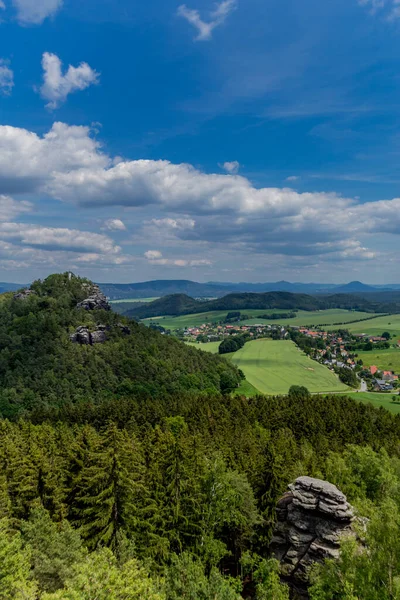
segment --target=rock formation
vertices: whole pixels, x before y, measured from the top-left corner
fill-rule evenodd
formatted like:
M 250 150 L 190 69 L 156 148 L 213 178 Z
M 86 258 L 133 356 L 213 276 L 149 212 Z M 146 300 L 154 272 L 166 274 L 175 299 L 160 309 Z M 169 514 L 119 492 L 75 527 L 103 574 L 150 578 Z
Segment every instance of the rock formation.
M 13 295 L 14 300 L 24 300 L 28 298 L 32 295 L 36 295 L 36 292 L 28 288 L 21 291 Z
M 337 489 L 332 483 L 308 477 L 299 477 L 289 488 L 277 505 L 277 523 L 270 546 L 270 550 L 281 563 L 281 575 L 283 580 L 289 584 L 295 598 L 308 598 L 307 590 L 310 570 L 313 564 L 317 562 L 321 563 L 328 558 L 338 558 L 339 554 L 340 539 L 346 535 L 354 535 L 352 528 L 354 513 L 344 494 Z
M 82 345 L 91 345 L 106 342 L 106 337 L 105 330 L 98 328 L 95 332 L 90 332 L 86 326 L 80 326 L 76 329 L 75 333 L 70 336 L 71 341 L 74 343 L 78 343 Z
M 81 302 L 77 304 L 77 308 L 83 308 L 86 310 L 97 310 L 95 309 L 110 310 L 111 307 L 107 300 L 105 295 L 101 291 L 97 285 L 93 285 L 90 289 L 90 295 L 86 299 Z

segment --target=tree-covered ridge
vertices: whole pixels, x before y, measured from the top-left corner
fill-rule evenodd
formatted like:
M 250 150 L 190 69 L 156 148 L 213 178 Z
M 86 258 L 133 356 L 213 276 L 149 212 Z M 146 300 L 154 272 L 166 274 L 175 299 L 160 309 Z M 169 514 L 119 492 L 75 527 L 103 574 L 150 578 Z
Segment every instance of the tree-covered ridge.
M 140 303 L 126 311 L 126 314 L 141 319 L 166 315 L 175 316 L 213 311 L 257 309 L 277 309 L 313 311 L 330 309 L 335 308 L 364 311 L 373 313 L 388 312 L 399 312 L 400 304 L 371 302 L 366 298 L 345 294 L 338 294 L 330 296 L 312 296 L 305 294 L 296 294 L 288 292 L 267 292 L 265 293 L 232 293 L 218 299 L 207 301 L 196 300 L 184 294 L 177 294 L 163 297 L 146 304 Z
M 44 280 L 34 282 L 31 287 L 32 293 L 22 298 L 15 298 L 11 293 L 3 297 L 0 307 L 0 413 L 3 417 L 14 418 L 40 408 L 59 407 L 66 404 L 84 402 L 97 403 L 114 397 L 167 398 L 185 391 L 219 393 L 227 380 L 236 382 L 240 379 L 236 369 L 217 357 L 209 356 L 121 317 L 111 311 L 101 310 L 89 311 L 76 306 L 90 294 L 92 282 L 67 274 L 53 275 Z M 71 343 L 70 336 L 78 326 L 86 326 L 93 331 L 100 324 L 106 327 L 106 343 L 88 347 Z M 128 336 L 120 326 L 121 322 L 129 325 L 131 332 Z M 227 378 L 227 372 L 233 376 Z

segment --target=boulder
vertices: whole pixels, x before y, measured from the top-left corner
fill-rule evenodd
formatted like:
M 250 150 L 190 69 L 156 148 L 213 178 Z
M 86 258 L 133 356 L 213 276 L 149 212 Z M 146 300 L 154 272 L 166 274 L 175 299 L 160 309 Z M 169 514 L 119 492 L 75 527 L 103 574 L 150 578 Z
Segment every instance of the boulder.
M 77 308 L 83 308 L 86 310 L 110 310 L 111 307 L 107 300 L 106 296 L 102 293 L 100 289 L 97 285 L 93 285 L 90 289 L 90 295 L 86 299 L 81 302 L 77 304 Z
M 277 516 L 277 521 L 270 547 L 271 552 L 280 562 L 282 579 L 289 584 L 294 598 L 308 598 L 309 571 L 316 562 L 322 563 L 327 558 L 337 559 L 339 555 L 340 541 L 343 536 L 355 535 L 352 526 L 354 519 L 354 512 L 352 506 L 348 503 L 345 495 L 335 486 L 328 482 L 308 477 L 301 477 L 289 486 L 288 490 L 278 502 L 276 510 Z

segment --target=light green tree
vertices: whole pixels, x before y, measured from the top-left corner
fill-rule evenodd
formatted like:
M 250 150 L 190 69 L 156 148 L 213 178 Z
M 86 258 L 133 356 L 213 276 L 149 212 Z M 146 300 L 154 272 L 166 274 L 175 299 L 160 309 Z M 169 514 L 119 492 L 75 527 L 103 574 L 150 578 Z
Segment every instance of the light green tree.
M 36 600 L 37 584 L 30 578 L 30 563 L 31 553 L 28 547 L 24 548 L 22 544 L 21 534 L 10 531 L 9 523 L 7 519 L 0 519 L 0 600 Z
M 165 600 L 165 596 L 161 590 L 157 581 L 153 581 L 137 561 L 132 560 L 119 567 L 116 559 L 111 550 L 104 548 L 89 555 L 81 562 L 77 564 L 73 574 L 63 589 L 53 593 L 46 593 L 41 596 L 41 600 Z

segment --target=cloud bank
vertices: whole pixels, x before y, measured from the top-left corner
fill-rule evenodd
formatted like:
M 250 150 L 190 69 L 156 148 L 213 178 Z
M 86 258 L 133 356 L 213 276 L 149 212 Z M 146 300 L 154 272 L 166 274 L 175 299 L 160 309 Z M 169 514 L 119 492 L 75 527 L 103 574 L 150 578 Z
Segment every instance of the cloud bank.
M 235 174 L 207 174 L 185 163 L 175 164 L 165 160 L 117 160 L 107 154 L 98 140 L 93 138 L 89 128 L 56 123 L 43 137 L 27 130 L 6 126 L 0 126 L 0 190 L 4 213 L 7 219 L 29 210 L 29 205 L 13 199 L 21 195 L 45 194 L 62 202 L 97 210 L 109 208 L 115 213 L 117 206 L 135 211 L 136 221 L 142 216 L 141 236 L 147 241 L 157 236 L 171 247 L 173 241 L 184 250 L 197 248 L 201 257 L 164 257 L 160 250 L 151 250 L 144 256 L 151 264 L 182 266 L 205 265 L 214 262 L 214 256 L 205 255 L 204 248 L 213 248 L 217 254 L 228 249 L 239 254 L 286 256 L 294 261 L 314 259 L 328 261 L 372 261 L 380 254 L 370 243 L 379 236 L 400 235 L 400 198 L 364 203 L 354 198 L 346 198 L 331 192 L 298 192 L 288 187 L 257 187 L 246 177 Z M 52 240 L 49 230 L 35 231 L 38 238 L 49 240 L 45 246 L 57 245 L 80 252 L 106 254 L 122 260 L 120 250 L 107 235 L 59 231 Z M 0 231 L 3 238 L 43 247 L 43 243 L 34 243 L 34 234 L 22 226 L 16 234 L 14 223 Z M 121 219 L 114 217 L 104 222 L 108 231 L 124 231 L 125 225 Z M 156 215 L 150 219 L 143 217 L 150 211 Z

